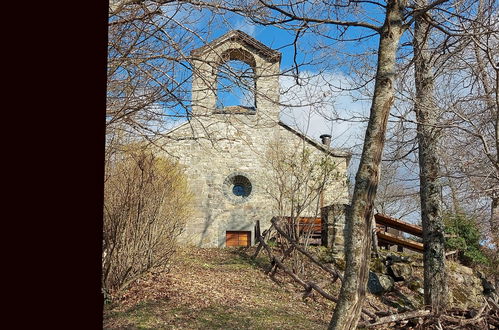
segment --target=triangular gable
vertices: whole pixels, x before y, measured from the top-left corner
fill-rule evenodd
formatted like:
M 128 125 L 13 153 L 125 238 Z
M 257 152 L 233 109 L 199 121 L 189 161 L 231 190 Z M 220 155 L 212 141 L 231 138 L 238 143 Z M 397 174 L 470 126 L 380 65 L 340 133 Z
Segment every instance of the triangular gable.
M 247 47 L 251 48 L 258 53 L 271 62 L 279 62 L 281 58 L 281 53 L 268 47 L 262 43 L 245 33 L 239 30 L 231 30 L 231 31 L 207 44 L 191 51 L 191 56 L 197 57 L 206 53 L 216 48 L 221 44 L 229 40 L 236 41 Z

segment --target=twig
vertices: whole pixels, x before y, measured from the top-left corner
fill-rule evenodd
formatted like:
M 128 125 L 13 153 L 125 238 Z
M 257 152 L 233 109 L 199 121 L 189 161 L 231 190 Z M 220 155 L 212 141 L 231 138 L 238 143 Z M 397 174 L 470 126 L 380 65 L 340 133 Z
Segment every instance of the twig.
M 453 323 L 460 325 L 465 325 L 475 323 L 479 320 L 484 310 L 488 307 L 488 303 L 485 303 L 474 317 L 470 319 L 463 319 L 450 316 L 446 315 L 442 315 L 439 317 L 445 321 Z
M 293 246 L 295 248 L 300 252 L 310 259 L 310 260 L 322 269 L 327 272 L 333 276 L 333 284 L 337 278 L 338 280 L 338 277 L 341 281 L 343 277 L 341 273 L 336 270 L 330 268 L 323 264 L 307 251 L 304 249 L 285 233 L 276 223 L 275 219 L 271 219 L 272 223 L 274 227 L 280 235 L 287 239 Z
M 431 313 L 431 312 L 427 310 L 419 310 L 417 311 L 413 311 L 402 313 L 395 314 L 379 318 L 376 321 L 372 323 L 365 323 L 359 324 L 359 326 L 368 327 L 370 327 L 388 323 L 394 322 L 411 319 L 413 318 L 426 317 L 432 314 Z

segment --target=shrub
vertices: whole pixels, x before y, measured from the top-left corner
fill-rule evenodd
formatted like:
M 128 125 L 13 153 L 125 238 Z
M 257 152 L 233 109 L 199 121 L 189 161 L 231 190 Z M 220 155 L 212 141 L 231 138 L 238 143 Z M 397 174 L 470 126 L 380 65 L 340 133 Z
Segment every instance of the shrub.
M 106 176 L 104 198 L 103 254 L 102 261 L 103 268 L 102 279 L 103 291 L 107 297 L 111 297 L 125 288 L 133 281 L 150 271 L 159 271 L 167 264 L 175 249 L 176 239 L 182 231 L 189 214 L 190 195 L 187 188 L 186 181 L 179 166 L 170 160 L 159 158 L 143 147 L 136 145 L 128 147 L 126 151 L 115 154 L 106 164 Z
M 458 213 L 456 214 L 445 214 L 444 217 L 445 231 L 449 236 L 446 240 L 446 248 L 452 250 L 458 250 L 459 260 L 464 264 L 470 265 L 473 264 L 488 264 L 488 259 L 482 250 L 480 243 L 481 239 L 481 235 L 475 220 L 464 215 L 466 214 Z

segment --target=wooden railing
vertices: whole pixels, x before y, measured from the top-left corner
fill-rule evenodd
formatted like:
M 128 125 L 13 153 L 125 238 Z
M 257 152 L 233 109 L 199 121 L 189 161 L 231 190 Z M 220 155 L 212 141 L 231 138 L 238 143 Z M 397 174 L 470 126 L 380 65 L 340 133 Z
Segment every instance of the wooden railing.
M 312 245 L 320 245 L 321 243 L 322 220 L 321 217 L 300 217 L 296 220 L 298 220 L 298 225 L 300 236 L 306 236 L 310 239 L 309 243 Z M 292 217 L 283 217 L 290 223 L 292 222 Z
M 379 213 L 375 214 L 376 228 L 378 240 L 379 242 L 397 245 L 405 248 L 419 252 L 423 252 L 424 248 L 423 243 L 418 242 L 414 240 L 408 239 L 398 235 L 395 235 L 384 230 L 388 228 L 393 228 L 399 231 L 408 233 L 418 237 L 422 237 L 422 227 Z
M 377 213 L 375 216 L 377 237 L 379 244 L 388 244 L 395 245 L 422 253 L 424 248 L 423 243 L 403 237 L 402 235 L 396 235 L 387 231 L 388 228 L 392 228 L 418 237 L 422 237 L 422 227 L 394 218 L 384 214 Z M 322 225 L 322 219 L 319 217 L 300 217 L 298 220 L 298 224 L 301 235 L 308 235 L 312 240 L 313 244 L 320 244 L 321 232 L 323 230 Z M 283 218 L 289 222 L 291 222 L 291 217 L 285 217 Z

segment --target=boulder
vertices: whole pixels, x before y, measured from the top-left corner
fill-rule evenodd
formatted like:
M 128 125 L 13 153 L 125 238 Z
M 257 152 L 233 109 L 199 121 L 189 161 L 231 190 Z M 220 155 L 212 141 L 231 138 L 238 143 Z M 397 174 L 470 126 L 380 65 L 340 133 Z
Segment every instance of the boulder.
M 424 294 L 423 286 L 423 282 L 421 279 L 417 278 L 411 278 L 407 283 L 407 287 L 411 290 L 422 294 L 423 292 Z
M 369 292 L 370 292 L 374 294 L 382 294 L 385 292 L 391 291 L 393 288 L 394 284 L 394 280 L 389 276 L 372 272 L 369 272 L 368 287 Z
M 375 273 L 386 274 L 387 274 L 387 267 L 386 267 L 382 258 L 372 258 L 371 261 L 371 268 Z
M 481 281 L 483 289 L 483 293 L 486 295 L 492 295 L 497 294 L 496 289 L 492 283 L 493 282 L 489 281 L 483 273 L 479 271 L 477 271 L 476 274 Z
M 393 277 L 394 280 L 398 282 L 399 281 L 403 281 L 407 280 L 412 277 L 413 273 L 413 270 L 410 263 L 394 263 L 388 266 L 388 274 Z
M 406 256 L 393 254 L 388 254 L 386 257 L 386 263 L 388 266 L 395 263 L 409 263 L 413 262 L 412 258 L 410 256 Z
M 464 309 L 474 308 L 478 308 L 482 306 L 484 297 L 483 294 L 483 288 L 481 279 L 472 272 L 469 267 L 466 267 L 456 263 L 449 263 L 448 282 L 450 303 L 452 307 Z

